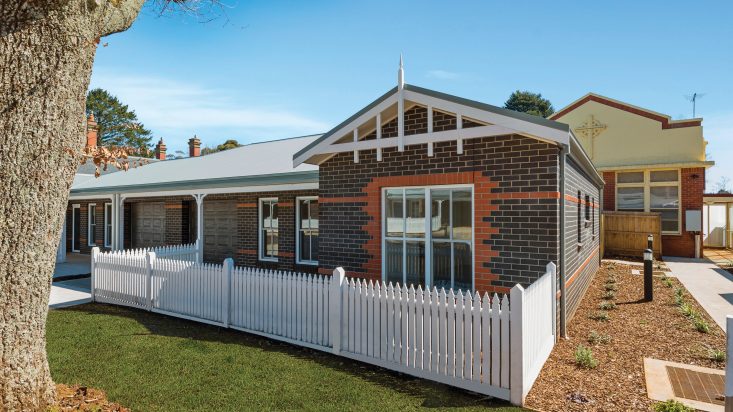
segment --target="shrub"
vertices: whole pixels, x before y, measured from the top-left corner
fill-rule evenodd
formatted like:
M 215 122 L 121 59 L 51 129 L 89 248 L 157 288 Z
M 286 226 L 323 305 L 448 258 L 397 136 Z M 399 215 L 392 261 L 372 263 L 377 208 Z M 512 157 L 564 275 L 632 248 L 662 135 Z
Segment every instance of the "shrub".
M 703 333 L 709 333 L 710 331 L 710 327 L 708 323 L 708 322 L 703 319 L 698 317 L 694 321 L 694 325 L 697 331 Z
M 726 352 L 718 349 L 712 348 L 708 348 L 708 358 L 713 361 L 716 362 L 725 362 L 726 358 Z
M 611 339 L 609 335 L 600 334 L 594 330 L 592 330 L 589 335 L 588 340 L 589 343 L 593 345 L 601 344 L 605 344 L 609 343 Z
M 654 412 L 694 412 L 695 410 L 686 406 L 679 402 L 671 399 L 665 402 L 656 403 L 654 406 Z
M 588 316 L 590 317 L 589 318 L 594 320 L 603 321 L 608 321 L 609 317 L 608 312 L 604 311 L 600 310 L 602 311 L 597 311 Z
M 617 279 L 614 277 L 609 277 L 606 282 L 606 284 L 613 284 L 617 283 Z
M 615 284 L 606 284 L 605 286 L 605 290 L 608 291 L 616 291 L 617 289 L 617 285 Z
M 603 299 L 611 300 L 616 298 L 616 292 L 612 291 L 607 291 L 602 295 Z
M 599 309 L 604 310 L 612 310 L 616 308 L 616 304 L 613 302 L 608 301 L 604 301 L 599 304 Z
M 574 354 L 575 360 L 577 365 L 584 368 L 589 369 L 595 369 L 598 365 L 598 361 L 594 357 L 591 349 L 582 345 L 579 345 L 576 350 Z

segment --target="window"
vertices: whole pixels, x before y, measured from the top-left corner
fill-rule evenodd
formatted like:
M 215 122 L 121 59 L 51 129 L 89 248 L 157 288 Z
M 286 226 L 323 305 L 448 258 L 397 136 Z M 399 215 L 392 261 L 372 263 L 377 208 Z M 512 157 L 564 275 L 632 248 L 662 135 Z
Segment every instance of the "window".
M 277 198 L 270 198 L 268 199 L 260 199 L 259 234 L 259 256 L 260 260 L 277 261 L 278 251 L 278 209 Z
M 591 216 L 592 232 L 595 236 L 597 234 L 596 230 L 595 219 L 595 214 L 596 214 L 595 210 L 592 210 Z M 593 196 L 591 199 L 591 204 L 595 204 L 595 200 Z
M 96 204 L 88 204 L 88 246 L 96 246 Z
M 472 190 L 470 186 L 453 187 L 438 186 L 422 188 L 395 188 L 385 189 L 383 195 L 384 206 L 383 271 L 385 281 L 405 285 L 470 290 L 473 286 L 473 213 Z
M 297 263 L 318 265 L 318 256 L 319 214 L 318 201 L 316 197 L 297 197 L 296 224 L 296 252 Z
M 111 247 L 112 233 L 112 203 L 105 203 L 104 206 L 104 247 Z
M 590 197 L 589 195 L 586 195 L 584 199 L 585 205 L 585 221 L 588 222 L 590 221 L 590 214 L 591 210 Z
M 634 211 L 657 212 L 661 214 L 662 228 L 663 233 L 680 233 L 680 201 L 679 170 L 649 170 L 635 172 L 621 172 L 617 173 L 616 209 L 623 211 Z
M 581 226 L 582 228 L 581 220 L 582 222 L 581 207 L 581 193 L 579 190 L 577 193 L 577 240 L 578 246 L 580 246 L 582 242 L 582 231 Z

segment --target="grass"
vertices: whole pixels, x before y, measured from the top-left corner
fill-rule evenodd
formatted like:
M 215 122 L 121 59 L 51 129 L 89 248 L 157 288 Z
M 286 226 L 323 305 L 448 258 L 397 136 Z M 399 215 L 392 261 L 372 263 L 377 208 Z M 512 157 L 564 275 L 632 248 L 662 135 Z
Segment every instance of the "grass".
M 603 321 L 608 321 L 610 318 L 608 312 L 601 310 L 599 311 L 593 312 L 593 313 L 589 315 L 589 318 L 594 320 Z
M 96 304 L 49 311 L 47 330 L 47 350 L 53 379 L 60 383 L 85 385 L 105 390 L 110 399 L 134 410 L 151 411 L 324 410 L 352 410 L 385 409 L 402 411 L 424 409 L 523 411 L 509 405 L 447 386 L 403 375 L 322 352 L 298 347 L 243 333 L 136 310 Z

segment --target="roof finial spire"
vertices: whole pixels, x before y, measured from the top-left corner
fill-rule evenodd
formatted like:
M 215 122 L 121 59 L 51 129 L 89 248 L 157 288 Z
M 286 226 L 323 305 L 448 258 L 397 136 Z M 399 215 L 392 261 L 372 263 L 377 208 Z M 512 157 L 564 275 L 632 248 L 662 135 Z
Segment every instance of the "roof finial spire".
M 403 89 L 404 87 L 404 76 L 403 61 L 403 57 L 401 52 L 400 54 L 400 60 L 398 74 L 398 89 Z

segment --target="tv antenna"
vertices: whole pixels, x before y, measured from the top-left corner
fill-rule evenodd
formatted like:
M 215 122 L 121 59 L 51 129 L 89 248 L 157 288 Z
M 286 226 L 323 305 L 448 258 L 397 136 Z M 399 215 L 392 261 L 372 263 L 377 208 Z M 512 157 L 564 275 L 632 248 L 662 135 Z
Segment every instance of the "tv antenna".
M 693 108 L 693 116 L 691 117 L 695 118 L 696 116 L 696 101 L 701 98 L 705 96 L 706 93 L 698 93 L 696 92 L 691 95 L 685 95 L 685 97 L 688 101 L 692 102 Z

